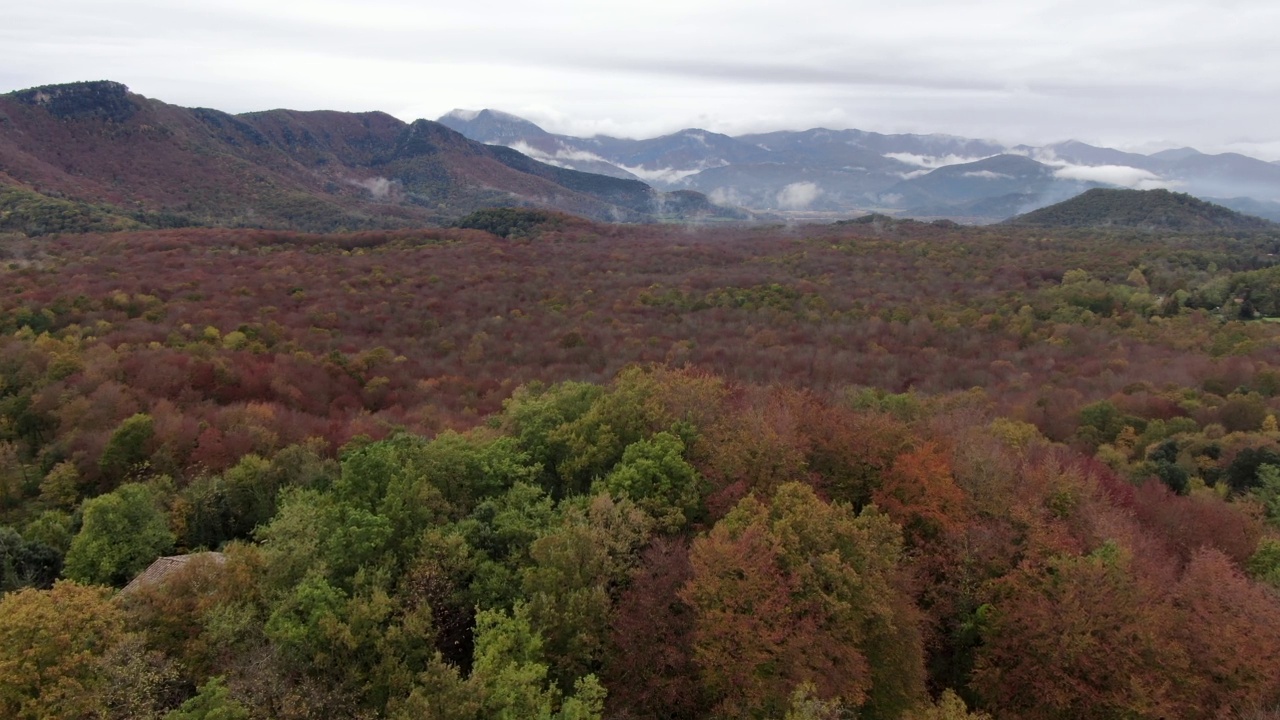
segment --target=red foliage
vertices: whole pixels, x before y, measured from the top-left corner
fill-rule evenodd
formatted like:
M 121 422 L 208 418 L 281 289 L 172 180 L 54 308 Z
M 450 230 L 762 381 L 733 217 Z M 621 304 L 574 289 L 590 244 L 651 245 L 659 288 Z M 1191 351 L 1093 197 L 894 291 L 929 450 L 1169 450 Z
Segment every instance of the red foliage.
M 657 538 L 643 553 L 640 566 L 632 572 L 631 583 L 617 600 L 612 623 L 610 651 L 606 659 L 603 677 L 607 690 L 611 717 L 656 718 L 697 718 L 705 708 L 691 643 L 694 624 L 693 610 L 679 596 L 679 591 L 692 576 L 687 543 L 679 539 Z
M 1229 503 L 1214 495 L 1202 493 L 1185 496 L 1177 496 L 1163 483 L 1152 479 L 1140 487 L 1134 495 L 1133 506 L 1134 516 L 1147 530 L 1167 543 L 1185 564 L 1202 548 L 1211 548 L 1220 551 L 1240 568 L 1254 553 L 1264 530 L 1256 507 L 1246 503 Z

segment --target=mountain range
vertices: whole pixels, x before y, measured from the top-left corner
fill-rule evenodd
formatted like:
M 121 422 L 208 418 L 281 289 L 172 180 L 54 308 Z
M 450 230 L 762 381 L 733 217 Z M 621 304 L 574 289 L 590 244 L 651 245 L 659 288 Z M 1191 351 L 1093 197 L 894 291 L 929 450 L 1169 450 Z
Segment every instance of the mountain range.
M 129 92 L 121 83 L 99 81 L 40 87 L 0 95 L 0 229 L 35 234 L 58 231 L 196 225 L 226 225 L 326 231 L 445 224 L 481 208 L 499 206 L 550 208 L 598 220 L 631 222 L 746 218 L 744 212 L 710 203 L 705 196 L 689 189 L 658 190 L 639 180 L 605 176 L 539 162 L 506 146 L 481 144 L 431 120 L 404 122 L 384 113 L 303 112 L 280 110 L 233 115 L 213 109 L 177 107 Z
M 884 134 L 855 130 L 816 129 L 730 136 L 693 128 L 655 138 L 636 140 L 604 136 L 585 138 L 549 133 L 528 120 L 488 108 L 480 111 L 454 110 L 437 121 L 478 142 L 508 146 L 546 163 L 626 179 L 639 179 L 666 190 L 685 189 L 700 191 L 716 202 L 767 212 L 846 215 L 860 210 L 916 217 L 939 217 L 980 222 L 1000 220 L 1075 196 L 1091 188 L 1172 189 L 1248 213 L 1280 221 L 1280 164 L 1233 153 L 1207 154 L 1186 147 L 1144 155 L 1070 141 L 1039 147 L 944 135 Z
M 209 225 L 332 231 L 448 224 L 484 207 L 546 208 L 602 221 L 635 222 L 842 218 L 869 212 L 908 217 L 994 223 L 1099 188 L 1172 188 L 1256 216 L 1280 221 L 1280 164 L 1234 154 L 1208 155 L 1187 147 L 1143 155 L 1071 141 L 1039 148 L 945 135 L 892 135 L 856 130 L 815 129 L 731 136 L 693 128 L 655 138 L 577 137 L 550 133 L 524 118 L 492 110 L 450 112 L 439 119 L 405 122 L 385 113 L 275 110 L 234 115 L 213 109 L 179 107 L 138 95 L 116 82 L 99 81 L 37 87 L 0 95 L 0 231 L 28 233 Z

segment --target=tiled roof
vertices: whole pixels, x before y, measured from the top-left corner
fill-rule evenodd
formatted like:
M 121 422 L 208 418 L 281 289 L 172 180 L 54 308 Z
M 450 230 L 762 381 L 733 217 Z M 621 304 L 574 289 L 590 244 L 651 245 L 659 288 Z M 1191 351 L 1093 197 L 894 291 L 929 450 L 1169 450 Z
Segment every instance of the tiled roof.
M 183 567 L 194 558 L 208 558 L 220 564 L 225 562 L 225 555 L 218 552 L 200 552 L 182 555 L 162 557 L 157 559 L 147 568 L 126 585 L 121 592 L 128 593 L 136 590 L 144 586 L 155 584 L 160 582 L 171 573 Z

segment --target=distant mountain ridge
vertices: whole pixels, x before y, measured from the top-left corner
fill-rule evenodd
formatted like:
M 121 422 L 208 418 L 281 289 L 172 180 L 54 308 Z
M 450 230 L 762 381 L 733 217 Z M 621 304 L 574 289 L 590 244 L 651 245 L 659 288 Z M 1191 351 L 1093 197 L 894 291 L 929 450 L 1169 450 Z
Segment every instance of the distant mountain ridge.
M 1038 147 L 942 135 L 889 135 L 857 130 L 814 129 L 753 134 L 732 137 L 694 128 L 655 138 L 635 140 L 603 136 L 584 138 L 553 134 L 516 115 L 487 111 L 453 111 L 439 121 L 478 141 L 509 145 L 551 164 L 642 179 L 664 189 L 690 188 L 721 201 L 763 211 L 801 210 L 834 214 L 870 211 L 917 217 L 949 217 L 982 222 L 996 221 L 1062 200 L 1095 187 L 1162 188 L 1184 191 L 1202 198 L 1229 198 L 1233 206 L 1255 210 L 1280 220 L 1280 164 L 1231 153 L 1208 155 L 1191 148 L 1177 148 L 1146 155 L 1070 141 Z M 1020 156 L 1025 160 L 1010 182 L 1002 182 L 998 170 L 966 169 L 958 175 L 945 169 L 983 161 L 998 156 Z M 807 201 L 797 208 L 796 197 Z
M 1210 155 L 1185 147 L 1144 155 L 1068 141 L 1038 148 L 946 135 L 894 135 L 855 130 L 812 129 L 731 136 L 694 128 L 643 140 L 601 136 L 582 138 L 551 133 L 524 118 L 494 110 L 455 110 L 434 121 L 405 122 L 385 113 L 275 110 L 234 115 L 207 108 L 181 108 L 134 94 L 118 82 L 98 81 L 31 88 L 0 95 L 0 231 L 39 233 L 71 230 L 206 225 L 288 228 L 320 231 L 446 224 L 479 208 L 508 206 L 553 209 L 597 220 L 630 222 L 748 219 L 754 215 L 839 219 L 867 212 L 969 222 L 998 222 L 1097 188 L 1173 189 L 1268 219 L 1280 220 L 1280 164 L 1233 153 Z
M 1007 224 L 1062 228 L 1123 228 L 1183 232 L 1221 231 L 1226 232 L 1280 230 L 1280 225 L 1201 200 L 1190 195 L 1160 189 L 1144 191 L 1136 190 L 1094 188 L 1068 200 L 1009 219 Z
M 89 227 L 100 229 L 186 225 L 256 226 L 322 231 L 442 224 L 486 206 L 544 207 L 599 220 L 638 222 L 675 219 L 747 217 L 742 211 L 716 206 L 697 193 L 659 191 L 640 181 L 586 173 L 540 163 L 506 147 L 483 145 L 429 119 L 406 123 L 384 113 L 276 110 L 235 115 L 205 108 L 182 108 L 133 94 L 123 84 L 101 81 L 33 88 L 0 95 L 0 229 L 36 234 Z

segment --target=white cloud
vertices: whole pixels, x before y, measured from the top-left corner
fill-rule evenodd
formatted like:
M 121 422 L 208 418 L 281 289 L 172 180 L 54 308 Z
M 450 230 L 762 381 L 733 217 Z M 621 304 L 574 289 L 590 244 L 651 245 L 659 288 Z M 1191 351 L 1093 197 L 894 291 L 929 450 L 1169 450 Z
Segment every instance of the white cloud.
M 930 168 L 923 168 L 923 169 L 907 172 L 896 173 L 897 175 L 905 180 L 907 180 L 926 175 L 934 171 Z
M 523 141 L 517 141 L 507 146 L 521 153 L 544 162 L 558 161 L 581 162 L 610 162 L 599 155 L 590 152 L 561 146 L 555 153 L 549 153 L 534 147 Z
M 724 206 L 730 206 L 734 207 L 747 205 L 746 198 L 739 193 L 736 188 L 728 187 L 717 187 L 708 194 L 708 199 L 714 204 Z
M 457 108 L 446 114 L 447 117 L 455 118 L 464 122 L 469 122 L 476 119 L 479 115 L 481 111 L 479 110 L 472 110 Z
M 1106 183 L 1127 188 L 1143 190 L 1156 189 L 1165 189 L 1177 187 L 1179 183 L 1162 179 L 1157 175 L 1144 169 L 1115 165 L 1091 166 L 1065 165 L 1057 168 L 1054 173 L 1058 178 Z
M 963 177 L 970 177 L 993 180 L 998 179 L 1012 179 L 1012 176 L 1009 175 L 988 170 L 981 170 L 979 171 L 971 171 L 963 173 Z
M 350 179 L 346 181 L 353 185 L 364 188 L 370 192 L 374 198 L 380 200 L 385 199 L 390 196 L 397 182 L 383 177 L 375 177 L 364 179 Z
M 931 170 L 950 165 L 964 164 L 978 161 L 991 156 L 971 157 L 966 157 L 950 154 L 943 156 L 930 156 L 903 152 L 885 153 L 884 157 Z
M 776 199 L 779 208 L 784 209 L 797 210 L 806 208 L 810 205 L 822 194 L 822 190 L 817 184 L 810 182 L 796 182 L 786 186 L 777 194 Z
M 707 166 L 700 166 L 690 169 L 660 168 L 652 169 L 640 166 L 617 165 L 623 169 L 641 179 L 647 181 L 661 182 L 668 184 L 676 184 L 707 169 Z

